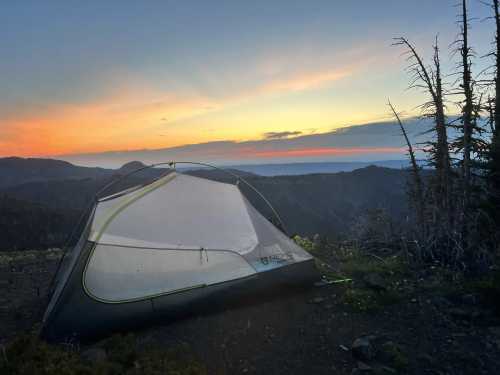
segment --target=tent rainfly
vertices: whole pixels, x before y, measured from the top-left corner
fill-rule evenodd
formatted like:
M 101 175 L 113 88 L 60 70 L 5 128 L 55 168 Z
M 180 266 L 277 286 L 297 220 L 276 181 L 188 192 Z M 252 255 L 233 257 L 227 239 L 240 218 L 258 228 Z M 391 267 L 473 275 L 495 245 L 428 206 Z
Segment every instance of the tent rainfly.
M 302 285 L 318 277 L 312 257 L 260 214 L 243 195 L 238 186 L 199 178 L 174 171 L 149 184 L 103 198 L 97 199 L 79 241 L 65 256 L 56 276 L 52 296 L 43 319 L 42 336 L 50 340 L 62 340 L 91 337 L 129 328 L 158 316 L 176 317 L 205 305 L 223 304 L 235 295 L 246 296 L 253 292 L 262 292 L 274 286 Z

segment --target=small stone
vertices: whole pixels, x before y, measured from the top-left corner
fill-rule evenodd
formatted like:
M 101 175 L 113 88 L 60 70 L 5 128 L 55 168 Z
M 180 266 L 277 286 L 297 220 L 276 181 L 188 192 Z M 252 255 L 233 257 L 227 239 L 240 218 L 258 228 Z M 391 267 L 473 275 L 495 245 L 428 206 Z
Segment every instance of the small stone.
M 370 371 L 373 369 L 369 365 L 361 361 L 358 361 L 357 364 L 358 369 L 362 371 Z
M 351 348 L 353 356 L 358 359 L 368 361 L 374 358 L 374 349 L 371 343 L 369 338 L 365 336 L 366 337 L 361 337 L 356 339 L 353 343 Z

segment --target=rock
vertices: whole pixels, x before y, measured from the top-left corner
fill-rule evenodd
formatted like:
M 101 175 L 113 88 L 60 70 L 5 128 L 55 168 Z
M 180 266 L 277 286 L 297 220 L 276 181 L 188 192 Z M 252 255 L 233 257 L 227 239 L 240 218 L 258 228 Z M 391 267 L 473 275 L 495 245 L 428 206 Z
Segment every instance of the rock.
M 353 356 L 358 359 L 361 360 L 369 361 L 375 357 L 375 351 L 370 339 L 370 337 L 364 336 L 356 339 L 353 343 L 351 348 Z
M 358 361 L 357 364 L 357 368 L 363 372 L 370 371 L 372 370 L 371 366 L 361 361 Z
M 371 273 L 371 274 L 366 275 L 363 279 L 367 287 L 368 287 L 375 290 L 386 290 L 387 288 L 387 284 L 383 278 L 379 274 L 375 273 Z
M 107 356 L 106 351 L 102 348 L 94 347 L 86 350 L 81 353 L 81 358 L 92 363 L 97 362 L 107 361 Z

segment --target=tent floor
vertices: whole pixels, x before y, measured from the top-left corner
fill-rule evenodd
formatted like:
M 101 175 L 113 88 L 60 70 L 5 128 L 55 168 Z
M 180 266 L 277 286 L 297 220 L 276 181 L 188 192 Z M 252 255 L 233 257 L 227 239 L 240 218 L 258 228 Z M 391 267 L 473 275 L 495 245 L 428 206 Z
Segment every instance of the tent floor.
M 43 330 L 42 336 L 51 341 L 59 341 L 71 339 L 82 340 L 93 340 L 113 333 L 133 330 L 153 324 L 163 324 L 199 315 L 212 313 L 244 305 L 255 304 L 279 297 L 285 294 L 297 292 L 311 286 L 313 282 L 318 280 L 319 276 L 314 264 L 314 259 L 307 261 L 293 264 L 257 274 L 243 279 L 239 279 L 209 286 L 161 296 L 146 300 L 126 303 L 110 304 L 99 302 L 92 299 L 85 294 L 81 287 L 77 290 L 73 289 L 73 296 L 64 301 L 58 312 Z

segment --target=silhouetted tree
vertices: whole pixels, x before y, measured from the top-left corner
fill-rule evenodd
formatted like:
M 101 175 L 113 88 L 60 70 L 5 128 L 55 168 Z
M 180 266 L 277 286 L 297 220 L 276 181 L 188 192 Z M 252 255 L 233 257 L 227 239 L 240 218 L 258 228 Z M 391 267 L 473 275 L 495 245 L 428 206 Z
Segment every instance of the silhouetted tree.
M 429 131 L 434 134 L 434 139 L 429 142 L 424 149 L 428 156 L 428 162 L 435 170 L 430 186 L 430 190 L 427 196 L 426 213 L 429 231 L 427 241 L 427 250 L 432 257 L 437 252 L 445 253 L 451 245 L 451 239 L 455 215 L 452 197 L 453 183 L 447 128 L 447 121 L 445 113 L 444 96 L 440 59 L 437 38 L 433 47 L 433 63 L 431 67 L 426 66 L 413 45 L 405 38 L 395 38 L 394 45 L 399 45 L 405 47 L 409 64 L 407 68 L 411 76 L 410 88 L 422 88 L 431 98 L 420 106 L 423 116 L 433 120 L 433 125 Z
M 416 210 L 417 225 L 424 236 L 426 232 L 425 228 L 426 228 L 424 217 L 424 191 L 423 182 L 420 173 L 420 168 L 417 161 L 413 147 L 402 122 L 399 115 L 390 101 L 388 99 L 388 105 L 396 119 L 406 143 L 411 166 L 412 178 L 412 182 L 410 194 Z
M 500 44 L 500 25 L 499 4 L 499 0 L 493 0 L 491 5 L 493 11 L 496 30 L 495 37 L 495 50 L 493 54 L 495 60 L 494 65 L 495 69 L 493 82 L 494 86 L 493 91 L 495 95 L 493 100 L 494 104 L 492 107 L 490 104 L 490 112 L 493 117 L 490 123 L 492 134 L 487 157 L 487 167 L 488 197 L 490 212 L 492 217 L 492 221 L 495 225 L 496 233 L 500 232 L 500 133 Z

